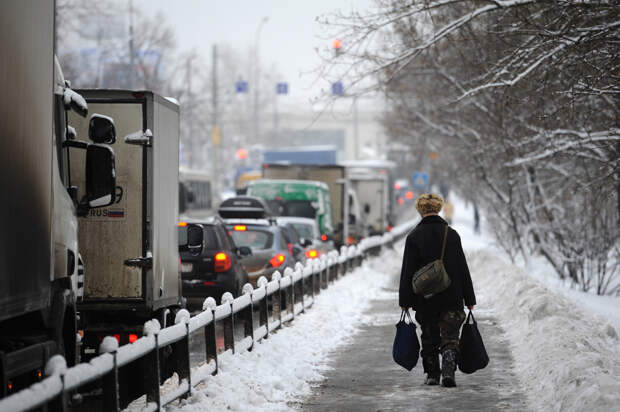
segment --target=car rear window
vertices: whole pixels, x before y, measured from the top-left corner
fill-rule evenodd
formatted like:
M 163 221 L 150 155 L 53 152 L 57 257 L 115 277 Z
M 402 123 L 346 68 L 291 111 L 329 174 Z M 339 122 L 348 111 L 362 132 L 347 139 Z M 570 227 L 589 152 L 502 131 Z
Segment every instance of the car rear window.
M 220 245 L 217 239 L 215 228 L 212 226 L 205 226 L 204 228 L 205 248 L 208 249 L 219 249 Z
M 314 234 L 313 227 L 314 226 L 301 223 L 292 223 L 292 225 L 295 229 L 299 235 L 300 238 L 303 238 L 311 240 L 314 239 L 315 235 Z
M 231 231 L 231 235 L 236 246 L 239 247 L 246 246 L 252 249 L 268 249 L 272 247 L 273 241 L 273 234 L 267 231 L 255 230 L 249 229 L 244 231 Z

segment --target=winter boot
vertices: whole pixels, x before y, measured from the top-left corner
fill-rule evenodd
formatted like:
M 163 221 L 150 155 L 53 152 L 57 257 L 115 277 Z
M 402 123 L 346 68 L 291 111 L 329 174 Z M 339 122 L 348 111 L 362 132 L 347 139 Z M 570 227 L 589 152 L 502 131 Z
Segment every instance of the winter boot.
M 427 376 L 424 383 L 427 385 L 438 385 L 440 380 L 440 373 L 439 356 L 435 354 L 434 356 L 422 357 L 424 371 L 426 372 Z
M 451 349 L 445 350 L 442 354 L 442 368 L 441 372 L 442 378 L 442 385 L 445 387 L 455 387 L 456 385 L 455 379 L 456 361 L 456 351 Z

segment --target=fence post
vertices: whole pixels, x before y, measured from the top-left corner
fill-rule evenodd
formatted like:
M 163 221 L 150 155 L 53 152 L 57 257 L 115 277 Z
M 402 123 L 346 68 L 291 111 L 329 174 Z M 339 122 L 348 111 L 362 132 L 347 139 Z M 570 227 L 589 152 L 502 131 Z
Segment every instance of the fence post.
M 49 410 L 56 412 L 64 412 L 68 411 L 68 395 L 65 390 L 65 377 L 64 375 L 67 369 L 66 359 L 61 355 L 54 355 L 46 363 L 44 372 L 46 376 L 58 375 L 61 382 L 61 390 L 59 395 L 49 402 Z
M 159 351 L 158 332 L 153 334 L 155 345 L 154 349 L 146 356 L 143 359 L 145 374 L 145 382 L 147 403 L 154 402 L 157 406 L 157 411 L 161 410 L 160 386 L 159 388 L 160 380 L 160 366 Z
M 190 315 L 188 311 L 182 308 L 175 316 L 175 324 L 184 323 L 186 331 L 184 338 L 172 344 L 172 358 L 175 364 L 175 370 L 177 371 L 179 379 L 180 384 L 184 378 L 188 383 L 188 390 L 182 398 L 186 398 L 190 396 L 192 387 L 191 382 L 190 355 L 189 339 L 190 335 L 189 324 Z
M 102 343 L 99 348 L 99 354 L 110 353 L 113 357 L 113 367 L 111 371 L 105 375 L 102 380 L 103 400 L 103 410 L 108 411 L 120 411 L 119 398 L 119 389 L 118 374 L 117 355 L 118 343 L 114 337 L 113 342 L 109 341 L 110 345 Z
M 302 313 L 305 313 L 305 284 L 304 269 L 303 265 L 299 262 L 297 262 L 295 266 L 295 271 L 300 273 L 301 274 L 300 283 L 300 295 L 302 307 Z
M 233 353 L 235 352 L 234 329 L 234 322 L 235 315 L 233 311 L 233 295 L 229 292 L 225 292 L 222 296 L 221 300 L 222 304 L 229 304 L 231 311 L 230 315 L 223 319 L 224 341 L 225 350 L 231 349 Z
M 293 321 L 295 317 L 295 297 L 294 288 L 295 284 L 293 276 L 293 268 L 286 268 L 284 272 L 284 276 L 288 276 L 291 280 L 290 285 L 290 291 L 286 291 L 287 297 L 287 309 L 289 309 L 292 316 Z
M 278 286 L 277 293 L 272 294 L 272 312 L 277 311 L 278 325 L 277 329 L 282 326 L 282 296 L 281 279 L 281 275 L 279 271 L 275 271 L 272 275 L 272 281 L 278 281 Z M 275 299 L 273 298 L 276 294 Z
M 250 283 L 247 283 L 243 286 L 242 291 L 243 295 L 249 295 L 250 299 L 250 305 L 243 309 L 244 333 L 244 337 L 251 337 L 252 341 L 251 346 L 246 350 L 250 351 L 253 349 L 254 341 L 254 333 L 253 310 L 253 301 L 252 294 L 253 288 Z
M 265 296 L 260 300 L 259 305 L 259 327 L 265 326 L 266 329 L 266 333 L 263 339 L 267 339 L 269 336 L 269 321 L 268 304 L 267 287 L 268 281 L 265 276 L 261 276 L 257 282 L 257 287 L 265 289 Z
M 215 310 L 217 306 L 215 299 L 212 297 L 207 297 L 203 303 L 202 311 L 210 310 L 212 314 L 212 321 L 205 326 L 205 342 L 206 360 L 208 364 L 212 359 L 215 363 L 215 368 L 213 375 L 217 374 L 218 370 L 217 344 L 216 329 Z
M 310 262 L 311 273 L 310 277 L 311 281 L 311 288 L 310 286 L 311 291 L 311 295 L 313 303 L 314 305 L 315 289 L 316 284 L 315 279 L 317 271 L 317 264 L 316 266 L 317 261 L 313 258 Z

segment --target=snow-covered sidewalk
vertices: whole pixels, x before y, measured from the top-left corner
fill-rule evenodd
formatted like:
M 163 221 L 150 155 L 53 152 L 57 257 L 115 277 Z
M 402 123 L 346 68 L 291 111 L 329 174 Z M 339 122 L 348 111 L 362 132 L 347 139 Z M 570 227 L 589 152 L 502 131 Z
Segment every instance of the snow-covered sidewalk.
M 339 347 L 349 344 L 363 319 L 361 315 L 389 280 L 389 274 L 400 267 L 400 252 L 387 251 L 369 260 L 361 267 L 339 279 L 326 290 L 322 291 L 311 308 L 304 314 L 297 316 L 293 322 L 254 347 L 252 351 L 239 354 L 220 356 L 218 374 L 196 388 L 193 397 L 170 405 L 165 409 L 169 411 L 239 410 L 267 411 L 290 410 L 289 403 L 310 394 L 312 384 L 321 380 L 329 354 Z
M 620 410 L 620 341 L 614 325 L 619 318 L 620 301 L 616 298 L 598 296 L 566 289 L 564 285 L 551 280 L 554 275 L 549 267 L 541 263 L 539 258 L 532 258 L 528 265 L 513 265 L 503 252 L 494 247 L 489 237 L 473 234 L 469 210 L 462 204 L 457 204 L 454 228 L 460 233 L 467 256 L 480 309 L 489 311 L 497 317 L 504 329 L 515 361 L 515 371 L 525 389 L 530 406 L 537 411 L 605 411 Z M 607 313 L 615 310 L 615 316 L 610 319 L 602 317 Z

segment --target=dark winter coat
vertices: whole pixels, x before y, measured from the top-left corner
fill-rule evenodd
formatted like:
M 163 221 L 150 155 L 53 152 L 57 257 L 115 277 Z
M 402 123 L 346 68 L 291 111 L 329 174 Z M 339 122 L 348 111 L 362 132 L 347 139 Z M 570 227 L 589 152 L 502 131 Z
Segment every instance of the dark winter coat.
M 406 239 L 400 282 L 399 297 L 399 304 L 403 307 L 412 307 L 415 311 L 436 310 L 462 310 L 464 302 L 466 306 L 475 305 L 476 301 L 471 278 L 458 233 L 451 228 L 449 229 L 444 259 L 444 265 L 451 280 L 451 284 L 448 289 L 430 298 L 426 299 L 422 296 L 414 294 L 411 281 L 413 275 L 416 271 L 432 261 L 440 258 L 443 237 L 445 230 L 446 221 L 437 215 L 432 215 L 423 218 L 419 224 L 410 232 Z

